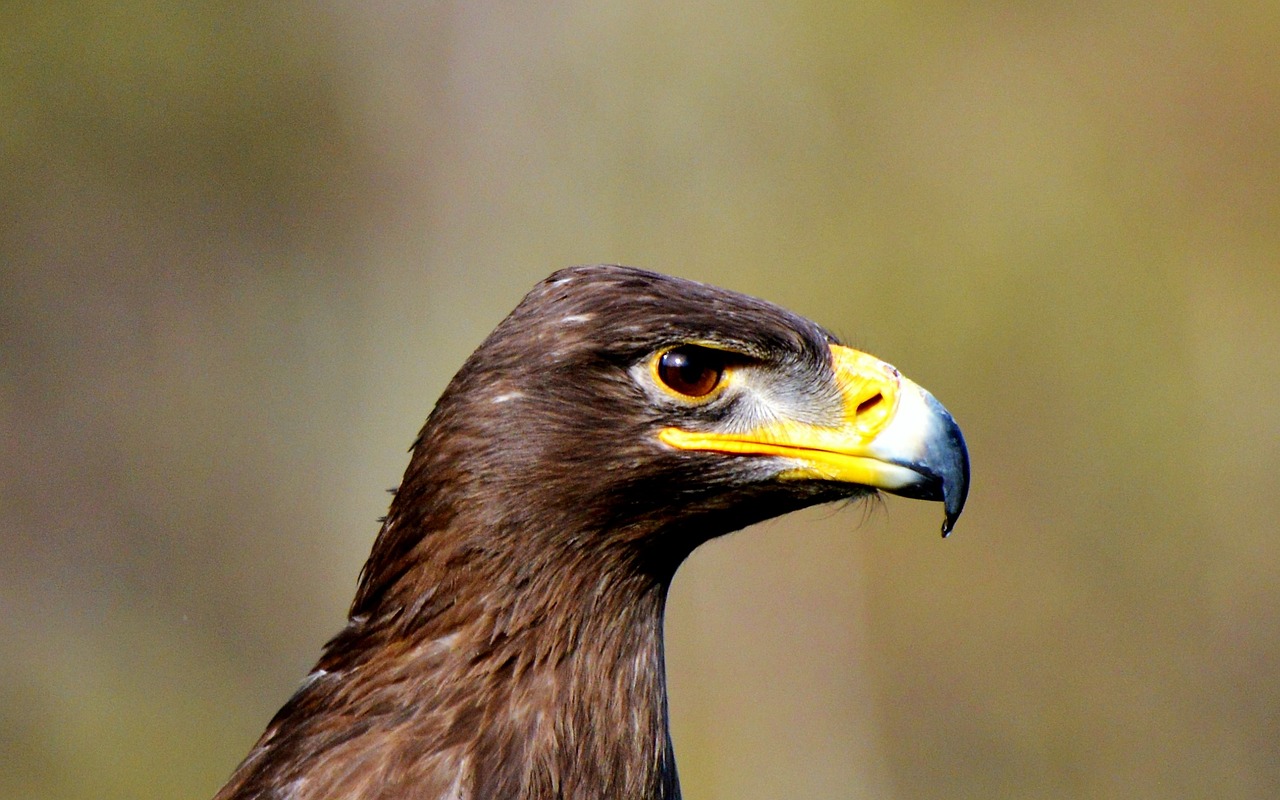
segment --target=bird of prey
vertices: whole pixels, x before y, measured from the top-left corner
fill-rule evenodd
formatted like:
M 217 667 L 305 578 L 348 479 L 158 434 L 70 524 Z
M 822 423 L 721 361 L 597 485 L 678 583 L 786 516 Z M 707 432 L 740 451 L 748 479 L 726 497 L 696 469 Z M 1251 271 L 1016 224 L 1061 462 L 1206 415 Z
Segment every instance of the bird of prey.
M 969 459 L 959 427 L 934 397 L 883 361 L 844 346 L 818 325 L 766 302 L 703 284 L 618 265 L 563 269 L 536 286 L 466 361 L 438 401 L 413 446 L 411 460 L 363 569 L 346 627 L 327 644 L 315 669 L 272 721 L 215 800 L 490 800 L 671 800 L 680 796 L 667 719 L 662 622 L 667 589 L 680 562 L 707 539 L 813 504 L 887 492 L 944 503 L 944 536 L 961 512 L 968 488 Z

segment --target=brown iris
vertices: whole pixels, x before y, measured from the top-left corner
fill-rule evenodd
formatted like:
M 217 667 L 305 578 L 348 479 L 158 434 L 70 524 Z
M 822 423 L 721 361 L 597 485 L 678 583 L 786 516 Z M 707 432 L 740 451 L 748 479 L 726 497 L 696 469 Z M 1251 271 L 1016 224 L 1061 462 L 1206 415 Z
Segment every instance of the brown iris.
M 696 346 L 682 346 L 667 351 L 660 356 L 656 370 L 658 378 L 671 390 L 686 397 L 699 398 L 709 395 L 719 386 L 724 372 L 724 355 L 715 350 Z

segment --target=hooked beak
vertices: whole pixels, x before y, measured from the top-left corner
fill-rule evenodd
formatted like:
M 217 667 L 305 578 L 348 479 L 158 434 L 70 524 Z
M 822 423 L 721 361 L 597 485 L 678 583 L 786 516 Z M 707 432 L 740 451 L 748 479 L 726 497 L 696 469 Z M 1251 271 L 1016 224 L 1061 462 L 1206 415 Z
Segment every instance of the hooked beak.
M 833 375 L 844 405 L 840 422 L 832 427 L 781 418 L 744 433 L 711 432 L 666 428 L 658 435 L 666 444 L 680 449 L 779 457 L 796 462 L 778 476 L 782 479 L 805 479 L 852 483 L 916 499 L 942 501 L 946 515 L 941 530 L 944 537 L 951 531 L 965 504 L 969 481 L 969 460 L 963 436 L 952 416 L 929 392 L 900 374 L 896 368 L 860 351 L 831 344 Z

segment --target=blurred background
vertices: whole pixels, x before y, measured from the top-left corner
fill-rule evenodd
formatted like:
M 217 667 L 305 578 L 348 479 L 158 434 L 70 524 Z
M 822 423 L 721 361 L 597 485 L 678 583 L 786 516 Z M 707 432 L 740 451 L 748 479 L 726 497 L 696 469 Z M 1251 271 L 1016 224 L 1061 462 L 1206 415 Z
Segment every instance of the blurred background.
M 690 800 L 777 798 L 1277 798 L 1280 789 L 1280 89 L 1280 11 L 1274 3 L 899 4 L 895 3 L 637 4 L 49 1 L 0 5 L 0 796 L 7 798 L 209 798 L 220 786 L 338 628 L 415 432 L 453 371 L 533 283 L 561 265 L 606 261 L 645 266 L 765 297 L 814 318 L 928 386 L 964 425 L 975 469 L 968 510 L 951 539 L 939 540 L 940 506 L 892 498 L 865 507 L 813 509 L 706 545 L 678 573 L 667 618 L 674 741 Z

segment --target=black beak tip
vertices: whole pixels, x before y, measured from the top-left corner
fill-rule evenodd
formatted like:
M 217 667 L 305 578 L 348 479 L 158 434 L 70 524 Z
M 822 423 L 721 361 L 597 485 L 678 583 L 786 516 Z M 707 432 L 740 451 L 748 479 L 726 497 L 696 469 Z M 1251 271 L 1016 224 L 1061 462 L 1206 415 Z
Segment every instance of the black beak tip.
M 941 527 L 941 534 L 942 538 L 947 538 L 953 529 L 960 513 L 948 511 L 945 516 L 944 520 Z
M 931 396 L 929 397 L 939 422 L 934 445 L 930 447 L 930 460 L 934 466 L 934 475 L 940 484 L 945 513 L 941 534 L 944 539 L 950 534 L 963 510 L 969 489 L 970 467 L 966 443 L 959 427 L 946 409 Z

